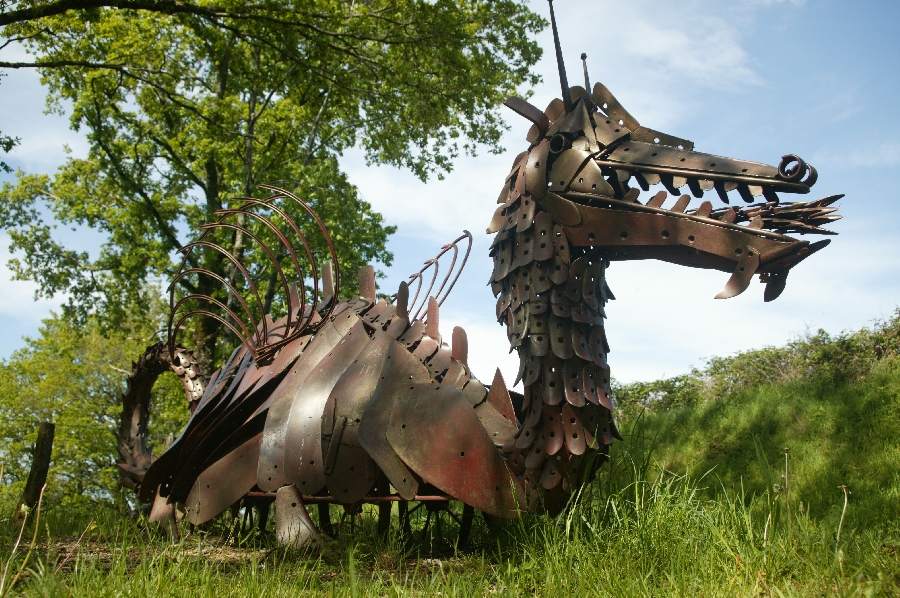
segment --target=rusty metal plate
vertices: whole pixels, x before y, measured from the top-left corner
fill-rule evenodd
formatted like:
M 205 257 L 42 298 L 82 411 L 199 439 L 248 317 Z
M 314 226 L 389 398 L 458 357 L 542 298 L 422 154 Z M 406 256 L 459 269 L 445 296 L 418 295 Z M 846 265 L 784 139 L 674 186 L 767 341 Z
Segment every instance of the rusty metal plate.
M 567 263 L 565 263 L 558 255 L 554 257 L 550 271 L 550 280 L 556 285 L 563 285 L 567 282 L 569 274 L 569 268 Z
M 549 321 L 551 348 L 554 355 L 563 360 L 570 359 L 574 354 L 572 342 L 571 322 L 567 319 L 559 317 L 554 313 L 550 317 Z
M 548 313 L 549 303 L 549 293 L 543 293 L 532 301 L 529 306 L 529 314 L 540 315 Z
M 534 440 L 530 450 L 525 459 L 525 464 L 526 468 L 531 470 L 539 468 L 547 457 L 545 449 L 546 442 L 546 438 L 543 430 L 533 429 Z
M 420 320 L 415 320 L 412 324 L 397 340 L 405 347 L 410 348 L 422 339 L 425 334 L 425 324 Z
M 534 238 L 533 231 L 529 229 L 521 232 L 516 235 L 516 241 L 515 258 L 513 268 L 520 268 L 529 265 L 534 259 Z
M 502 447 L 508 442 L 514 438 L 518 432 L 518 428 L 498 411 L 489 402 L 484 402 L 474 408 L 476 414 L 492 443 L 498 448 Z
M 585 401 L 583 385 L 583 362 L 578 358 L 572 358 L 564 362 L 563 367 L 563 376 L 565 387 L 565 396 L 567 403 L 577 407 L 581 407 L 585 405 Z
M 560 416 L 560 407 L 557 405 L 544 405 L 543 410 L 544 433 L 545 439 L 545 451 L 548 455 L 554 455 L 561 449 L 564 444 L 564 436 L 561 425 Z
M 593 256 L 583 274 L 583 286 L 581 295 L 586 305 L 591 309 L 595 311 L 599 311 L 601 306 L 599 296 L 604 277 L 604 265 L 602 259 L 597 256 Z
M 564 400 L 564 394 L 562 384 L 562 369 L 560 361 L 552 353 L 543 359 L 543 402 L 550 405 L 556 405 Z
M 530 277 L 535 299 L 540 294 L 548 292 L 552 287 L 552 282 L 550 279 L 550 269 L 552 266 L 550 262 L 546 262 L 534 261 L 532 265 Z
M 270 382 L 270 381 L 279 377 L 300 357 L 313 335 L 305 335 L 295 339 L 281 349 L 276 356 L 274 360 L 265 373 L 257 382 L 253 387 L 252 392 L 256 392 Z
M 474 407 L 479 405 L 487 399 L 488 389 L 479 381 L 473 377 L 472 378 L 470 373 L 467 375 L 469 376 L 468 380 L 461 389 L 462 396 L 468 403 Z
M 295 486 L 286 486 L 277 490 L 275 499 L 276 539 L 279 545 L 294 548 L 304 548 L 315 542 L 321 543 L 323 535 L 315 526 L 310 517 L 303 502 L 301 493 Z
M 562 473 L 566 464 L 566 460 L 561 455 L 557 454 L 549 458 L 545 464 L 542 473 L 540 481 L 541 486 L 546 490 L 551 490 L 559 485 L 563 478 Z
M 538 200 L 544 196 L 547 190 L 547 160 L 549 152 L 549 139 L 544 139 L 537 145 L 530 150 L 525 170 L 525 184 L 526 194 L 530 195 L 534 200 Z
M 506 240 L 499 243 L 497 251 L 498 251 L 497 255 L 499 262 L 496 272 L 494 276 L 494 281 L 498 281 L 507 277 L 510 271 L 513 253 L 512 249 L 514 241 L 512 240 Z
M 516 479 L 481 426 L 475 412 L 454 387 L 409 384 L 411 392 L 399 397 L 393 407 L 387 434 L 388 441 L 402 460 L 425 480 L 447 494 L 491 515 L 514 519 L 524 504 L 524 498 Z
M 534 218 L 534 227 L 535 243 L 534 247 L 535 259 L 541 261 L 548 260 L 554 256 L 555 246 L 553 240 L 553 223 L 547 212 L 539 211 Z
M 585 398 L 587 401 L 596 405 L 599 405 L 599 395 L 593 379 L 593 373 L 595 367 L 591 361 L 590 363 L 584 365 L 582 377 L 583 379 L 583 387 Z
M 293 483 L 303 492 L 310 494 L 317 492 L 325 486 L 321 440 L 321 422 L 327 400 L 333 388 L 370 340 L 362 322 L 358 322 L 312 370 L 298 390 L 290 412 L 284 444 L 284 467 L 288 481 Z
M 438 349 L 425 363 L 426 367 L 431 374 L 432 378 L 437 378 L 445 374 L 448 370 L 452 361 L 452 348 L 443 342 Z
M 469 379 L 469 372 L 463 363 L 451 357 L 450 364 L 447 369 L 441 380 L 441 384 L 448 384 L 456 388 L 461 391 L 468 381 Z
M 504 212 L 505 218 L 502 228 L 503 231 L 510 231 L 516 228 L 517 222 L 517 216 L 518 210 L 521 204 L 521 198 L 517 198 L 508 204 Z
M 520 450 L 516 449 L 510 453 L 506 461 L 507 465 L 513 473 L 518 476 L 522 475 L 526 469 L 524 462 L 525 460 L 524 456 Z
M 506 418 L 511 423 L 515 425 L 517 420 L 509 392 L 499 368 L 497 368 L 491 385 L 487 395 L 487 402 L 495 408 L 499 414 Z
M 530 196 L 526 194 L 521 197 L 521 201 L 519 209 L 517 211 L 517 218 L 516 231 L 520 233 L 525 231 L 531 228 L 534 221 L 537 204 L 532 200 Z
M 565 191 L 568 187 L 570 183 L 582 167 L 591 157 L 590 152 L 574 149 L 569 149 L 560 153 L 554 161 L 548 176 L 549 182 L 548 191 L 555 193 L 559 193 Z
M 326 478 L 327 487 L 330 495 L 343 504 L 355 504 L 362 500 L 373 488 L 377 479 L 377 465 L 364 449 L 359 446 L 347 443 L 342 440 L 339 444 L 333 466 Z
M 589 330 L 584 326 L 577 323 L 573 323 L 572 330 L 572 342 L 574 354 L 586 361 L 592 361 L 593 358 L 591 354 L 589 342 Z
M 505 214 L 504 216 L 505 207 L 502 205 L 496 209 L 492 218 L 486 230 L 486 234 L 492 234 L 500 231 L 505 220 Z M 501 198 L 505 198 L 508 191 L 505 186 L 501 194 Z
M 568 190 L 574 192 L 580 192 L 609 197 L 614 197 L 615 193 L 613 189 L 603 176 L 601 169 L 594 160 L 589 160 L 584 163 L 582 168 L 571 181 Z
M 411 354 L 421 362 L 424 362 L 432 357 L 439 350 L 440 346 L 439 342 L 429 336 L 424 336 Z
M 428 371 L 420 361 L 398 344 L 392 343 L 389 348 L 387 361 L 381 375 L 379 384 L 365 408 L 358 430 L 358 440 L 361 445 L 374 460 L 401 497 L 407 500 L 413 499 L 418 489 L 418 480 L 400 458 L 391 446 L 386 437 L 393 406 L 409 385 L 432 383 L 432 379 Z
M 571 310 L 568 300 L 564 294 L 560 293 L 562 298 L 557 302 L 551 302 L 551 309 L 553 315 L 559 318 L 569 319 L 572 317 Z M 556 287 L 563 291 L 562 287 Z
M 602 367 L 606 367 L 606 358 L 608 347 L 605 336 L 605 331 L 603 326 L 593 326 L 590 333 L 589 342 L 592 357 L 595 364 Z
M 566 287 L 566 293 L 570 303 L 576 303 L 582 300 L 582 291 L 584 284 L 584 275 L 590 260 L 590 256 L 586 255 L 578 258 L 571 263 L 569 271 L 569 276 Z
M 296 401 L 302 401 L 303 397 L 298 392 L 309 374 L 318 364 L 340 341 L 342 337 L 332 322 L 328 322 L 318 332 L 272 394 L 261 442 L 257 482 L 261 490 L 270 492 L 289 483 L 284 466 L 285 443 L 291 409 Z M 350 319 L 359 322 L 358 317 L 351 311 L 341 316 L 341 320 Z
M 394 341 L 386 332 L 376 331 L 371 340 L 357 356 L 332 389 L 324 410 L 325 415 L 320 423 L 322 437 L 331 437 L 327 443 L 323 443 L 323 452 L 330 456 L 335 436 L 335 421 L 344 420 L 331 470 L 325 472 L 326 482 L 332 495 L 345 503 L 356 503 L 370 490 L 375 481 L 374 466 L 358 441 L 358 430 L 364 410 L 379 384 L 389 350 Z
M 549 328 L 547 314 L 533 314 L 529 316 L 529 327 L 528 332 L 530 336 L 530 351 L 531 355 L 541 357 L 547 355 L 550 349 L 550 345 Z
M 564 404 L 561 411 L 561 417 L 563 430 L 568 451 L 574 455 L 583 455 L 586 449 L 586 445 L 583 426 L 575 410 L 568 404 Z
M 623 142 L 604 159 L 608 161 L 629 164 L 664 167 L 686 171 L 692 170 L 701 173 L 729 174 L 744 177 L 760 177 L 775 181 L 778 177 L 778 169 L 769 165 L 723 157 L 710 154 L 660 146 L 655 144 L 632 140 Z
M 192 524 L 199 525 L 215 517 L 237 501 L 256 484 L 256 473 L 262 435 L 258 434 L 237 449 L 202 472 L 195 482 L 185 502 L 187 517 Z
M 528 355 L 525 360 L 525 364 L 523 382 L 524 386 L 527 387 L 536 382 L 540 376 L 542 371 L 542 356 Z

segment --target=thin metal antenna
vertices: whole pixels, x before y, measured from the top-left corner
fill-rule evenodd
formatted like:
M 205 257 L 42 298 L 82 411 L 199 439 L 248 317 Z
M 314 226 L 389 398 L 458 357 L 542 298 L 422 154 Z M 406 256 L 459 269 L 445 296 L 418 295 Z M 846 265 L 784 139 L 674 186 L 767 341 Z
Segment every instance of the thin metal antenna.
M 581 58 L 583 62 L 583 66 L 585 86 L 585 90 L 590 94 L 591 90 L 588 73 L 586 62 L 587 57 L 586 53 L 582 53 Z
M 548 0 L 550 8 L 551 21 L 557 58 L 563 100 L 566 113 L 571 112 L 573 108 L 562 55 L 553 6 L 553 0 Z

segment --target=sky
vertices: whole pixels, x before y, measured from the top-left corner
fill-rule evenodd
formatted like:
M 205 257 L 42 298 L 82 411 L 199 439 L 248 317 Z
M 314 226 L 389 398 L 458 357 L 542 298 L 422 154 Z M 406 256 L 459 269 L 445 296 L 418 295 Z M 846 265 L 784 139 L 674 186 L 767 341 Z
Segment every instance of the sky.
M 900 3 L 889 1 L 682 0 L 558 0 L 554 4 L 570 83 L 583 81 L 580 53 L 586 52 L 591 82 L 602 81 L 642 125 L 693 141 L 697 151 L 777 165 L 783 154 L 795 153 L 817 168 L 820 178 L 805 201 L 843 192 L 832 244 L 791 271 L 786 290 L 775 302 L 763 303 L 763 286 L 755 281 L 740 297 L 714 300 L 729 274 L 648 261 L 612 264 L 606 277 L 617 298 L 607 307 L 611 373 L 620 383 L 674 376 L 703 365 L 704 359 L 783 343 L 807 332 L 822 329 L 834 334 L 862 327 L 892 315 L 900 303 L 900 243 L 895 186 L 900 174 L 900 120 L 896 115 L 896 98 L 900 96 L 900 43 L 896 34 Z M 367 165 L 361 150 L 346 151 L 340 162 L 365 199 L 399 230 L 388 242 L 395 259 L 379 289 L 390 293 L 444 244 L 468 229 L 476 237 L 471 259 L 441 312 L 441 330 L 448 338 L 454 325 L 467 330 L 472 371 L 487 383 L 498 366 L 509 383 L 516 377 L 517 359 L 509 353 L 504 329 L 494 319 L 494 299 L 487 284 L 492 268 L 485 231 L 513 157 L 527 148 L 528 122 L 503 108 L 509 130 L 501 141 L 507 152 L 460 158 L 447 178 L 423 183 L 407 172 L 388 167 Z M 64 145 L 76 155 L 86 154 L 84 137 L 68 129 L 68 117 L 44 114 L 44 91 L 35 72 L 10 72 L 0 83 L 0 130 L 24 140 L 5 161 L 30 173 L 52 173 L 65 158 Z M 0 358 L 8 358 L 62 300 L 33 300 L 34 284 L 10 280 L 8 238 L 0 233 Z M 544 82 L 531 90 L 531 103 L 543 109 L 560 91 L 550 28 L 537 38 L 545 54 L 536 67 Z M 102 238 L 88 231 L 62 231 L 73 248 L 95 251 Z M 546 1 L 532 0 L 531 8 L 549 19 Z M 14 60 L 15 47 L 3 51 L 6 60 Z

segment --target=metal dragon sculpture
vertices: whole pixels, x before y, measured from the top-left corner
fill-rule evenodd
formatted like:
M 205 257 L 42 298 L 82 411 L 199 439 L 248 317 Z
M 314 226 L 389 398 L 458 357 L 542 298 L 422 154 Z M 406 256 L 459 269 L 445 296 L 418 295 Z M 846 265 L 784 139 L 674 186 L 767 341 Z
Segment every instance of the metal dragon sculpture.
M 192 523 L 206 522 L 246 496 L 275 501 L 276 533 L 282 543 L 300 545 L 319 534 L 305 505 L 319 503 L 319 528 L 330 526 L 328 503 L 341 503 L 351 512 L 364 502 L 379 503 L 379 529 L 387 530 L 393 501 L 399 503 L 401 523 L 408 525 L 408 500 L 435 510 L 455 499 L 465 504 L 459 535 L 464 542 L 475 508 L 496 517 L 515 518 L 521 511 L 560 510 L 579 483 L 590 478 L 618 434 L 612 415 L 603 306 L 613 297 L 604 275 L 612 261 L 654 259 L 731 274 L 718 298 L 729 298 L 745 291 L 756 273 L 766 285 L 764 299 L 771 302 L 783 291 L 790 268 L 829 243 L 798 240 L 787 233 L 834 234 L 819 227 L 838 218 L 831 206 L 841 195 L 804 203 L 780 201 L 779 193 L 807 194 L 817 178 L 816 170 L 795 155 L 784 156 L 777 167 L 696 152 L 691 142 L 641 126 L 600 82 L 590 88 L 585 64 L 585 87 L 568 86 L 551 5 L 551 17 L 563 94 L 543 111 L 514 96 L 505 105 L 532 123 L 526 138 L 530 147 L 515 158 L 487 232 L 495 235 L 489 252 L 495 264 L 490 283 L 497 300 L 496 313 L 519 357 L 524 393 L 510 392 L 498 370 L 490 386 L 479 381 L 468 368 L 466 332 L 454 327 L 449 345 L 439 333 L 439 311 L 466 261 L 472 238 L 468 232 L 446 247 L 389 300 L 377 297 L 373 267 L 359 271 L 359 296 L 340 300 L 337 257 L 323 224 L 300 198 L 273 186 L 267 199 L 240 198 L 238 208 L 220 211 L 198 240 L 184 248 L 185 260 L 173 283 L 168 342 L 152 346 L 135 366 L 125 397 L 119 446 L 122 480 L 152 505 L 151 520 L 173 518 L 176 505 Z M 186 266 L 188 255 L 198 247 L 221 253 L 244 275 L 249 295 L 263 305 L 250 273 L 208 235 L 221 229 L 240 231 L 259 244 L 273 260 L 289 307 L 284 318 L 257 317 L 231 280 L 217 278 L 244 309 L 242 318 L 230 306 L 204 294 L 176 299 L 175 285 L 183 277 L 213 274 Z M 182 434 L 154 461 L 145 445 L 151 386 L 160 372 L 171 369 L 184 381 L 192 414 Z M 179 329 L 188 318 L 197 314 L 219 319 L 242 343 L 206 382 L 188 351 L 174 343 Z M 290 283 L 271 249 L 240 222 L 255 219 L 276 236 L 299 273 L 304 270 L 289 238 L 301 241 L 312 281 Z M 308 212 L 327 241 L 332 260 L 319 272 L 309 244 L 283 202 Z M 712 192 L 726 205 L 715 210 L 710 200 L 688 210 L 690 200 Z M 437 286 L 440 257 L 452 255 L 452 263 Z M 664 187 L 642 203 L 639 192 Z M 470 242 L 461 262 L 459 242 Z

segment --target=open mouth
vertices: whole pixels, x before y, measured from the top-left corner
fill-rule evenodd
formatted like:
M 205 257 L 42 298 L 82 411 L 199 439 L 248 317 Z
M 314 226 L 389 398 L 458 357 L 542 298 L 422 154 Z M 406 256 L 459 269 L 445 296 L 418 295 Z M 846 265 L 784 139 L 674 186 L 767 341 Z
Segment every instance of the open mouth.
M 791 234 L 836 234 L 822 227 L 841 218 L 832 206 L 842 194 L 808 202 L 784 202 L 778 194 L 807 194 L 818 178 L 816 170 L 794 154 L 785 155 L 776 167 L 693 151 L 693 142 L 642 127 L 599 82 L 590 95 L 581 87 L 570 87 L 570 108 L 557 98 L 543 112 L 519 98 L 510 98 L 505 104 L 533 123 L 527 137 L 532 147 L 517 157 L 498 201 L 500 205 L 488 230 L 501 233 L 534 215 L 536 206 L 547 212 L 573 246 L 600 250 L 608 260 L 653 259 L 733 273 L 731 279 L 717 298 L 730 298 L 744 291 L 757 272 L 767 285 L 765 299 L 770 302 L 782 292 L 789 269 L 830 242 L 826 240 L 812 243 L 787 236 Z M 715 209 L 707 196 L 726 204 Z M 693 197 L 702 200 L 699 206 L 689 207 Z

